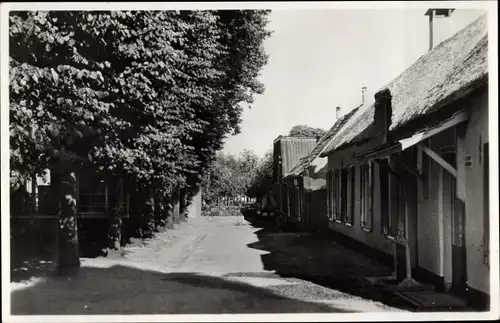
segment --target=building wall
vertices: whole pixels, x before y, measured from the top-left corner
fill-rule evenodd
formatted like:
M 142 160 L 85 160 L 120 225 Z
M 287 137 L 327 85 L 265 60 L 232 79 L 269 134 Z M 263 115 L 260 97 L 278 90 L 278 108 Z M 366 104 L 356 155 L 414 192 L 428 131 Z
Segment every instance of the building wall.
M 384 233 L 383 228 L 381 203 L 382 195 L 380 187 L 380 168 L 378 163 L 374 161 L 374 192 L 373 219 L 372 230 L 368 232 L 361 227 L 361 214 L 360 205 L 361 201 L 360 192 L 360 165 L 355 165 L 355 179 L 354 220 L 352 226 L 329 220 L 329 228 L 358 241 L 368 246 L 391 256 L 394 254 L 394 244 L 388 239 Z M 413 174 L 411 174 L 396 162 L 391 161 L 391 167 L 400 174 L 400 183 L 405 186 L 408 216 L 410 241 L 410 253 L 411 267 L 415 269 L 418 265 L 418 251 L 425 252 L 425 247 L 421 248 L 417 245 L 419 240 L 418 233 L 417 215 L 418 205 L 416 181 Z M 334 169 L 347 167 L 352 160 L 354 155 L 359 153 L 368 151 L 376 147 L 379 142 L 373 141 L 358 147 L 353 147 L 330 155 L 328 159 L 328 169 Z M 406 163 L 411 165 L 415 162 L 411 156 L 413 151 L 406 151 L 399 158 L 404 157 Z M 397 250 L 402 249 L 403 247 L 399 245 Z M 398 252 L 399 258 L 403 255 Z M 427 227 L 421 230 L 426 231 Z
M 483 183 L 484 179 L 483 170 L 484 165 L 483 152 L 483 148 L 482 144 L 489 141 L 488 134 L 488 93 L 483 93 L 472 102 L 471 117 L 466 127 L 465 137 L 463 141 L 459 142 L 459 147 L 458 162 L 463 166 L 465 157 L 469 155 L 472 159 L 472 165 L 469 167 L 465 166 L 459 173 L 465 176 L 464 184 L 466 204 L 466 228 L 465 237 L 467 260 L 467 264 L 468 286 L 485 293 L 489 293 L 489 269 L 484 260 L 484 247 L 483 243 L 484 229 L 484 202 Z
M 406 204 L 405 212 L 407 212 L 408 226 L 408 233 L 405 234 L 409 236 L 410 250 L 410 255 L 411 267 L 414 268 L 418 267 L 418 201 L 417 180 L 414 174 L 407 171 L 400 163 L 396 162 L 394 158 L 390 158 L 390 167 L 396 171 L 399 175 L 399 184 L 404 193 L 403 193 Z M 416 152 L 411 148 L 404 151 L 396 157 L 408 166 L 407 167 L 415 169 L 416 162 L 415 158 Z M 390 180 L 389 181 L 389 190 L 391 189 Z M 401 244 L 400 249 L 404 248 Z
M 485 293 L 489 293 L 489 270 L 484 258 L 484 235 L 485 229 L 484 216 L 483 171 L 482 144 L 488 141 L 488 113 L 487 94 L 483 93 L 471 99 L 468 103 L 471 113 L 471 118 L 465 125 L 465 133 L 463 137 L 454 135 L 460 133 L 461 125 L 438 134 L 430 138 L 430 147 L 438 153 L 441 147 L 450 146 L 450 140 L 456 137 L 456 162 L 457 176 L 456 180 L 449 173 L 433 160 L 429 159 L 428 171 L 428 184 L 423 181 L 421 191 L 428 185 L 428 198 L 424 198 L 422 192 L 419 198 L 418 235 L 418 265 L 437 276 L 442 277 L 447 286 L 452 282 L 453 268 L 452 248 L 453 230 L 453 214 L 454 202 L 452 196 L 453 189 L 451 185 L 456 185 L 456 197 L 465 202 L 465 238 L 468 286 Z M 473 160 L 470 166 L 465 165 L 466 155 Z M 424 153 L 424 158 L 428 158 Z
M 326 200 L 327 196 L 326 193 L 326 189 L 317 190 L 305 193 L 306 199 L 306 210 L 305 217 L 308 217 L 310 226 L 309 229 L 315 230 L 319 230 L 328 228 L 328 220 L 326 206 Z
M 358 241 L 370 247 L 391 255 L 393 254 L 393 244 L 385 236 L 382 231 L 381 214 L 381 200 L 379 174 L 379 168 L 377 163 L 374 163 L 375 178 L 374 179 L 374 209 L 372 230 L 368 232 L 361 227 L 361 222 L 360 205 L 361 201 L 360 194 L 360 165 L 355 165 L 355 193 L 354 220 L 352 226 L 330 220 L 328 225 L 330 229 L 340 233 Z M 352 158 L 352 155 L 362 150 L 357 147 L 353 147 L 330 155 L 328 159 L 328 169 L 334 169 L 341 168 L 346 166 Z M 365 151 L 373 148 L 366 145 L 362 149 Z
M 447 285 L 451 284 L 452 280 L 452 219 L 454 204 L 452 193 L 451 185 L 455 185 L 454 177 L 440 165 L 426 154 L 422 152 L 422 158 L 427 160 L 424 172 L 428 176 L 423 179 L 422 190 L 427 190 L 429 194 L 423 194 L 419 198 L 418 231 L 418 265 L 422 268 L 433 274 L 442 278 Z M 438 154 L 442 156 L 442 151 L 455 146 L 455 128 L 451 128 L 431 137 L 428 142 L 423 144 L 427 145 Z
M 202 193 L 201 188 L 198 193 L 193 197 L 191 203 L 188 207 L 188 210 L 187 214 L 189 218 L 193 218 L 200 217 L 201 215 L 202 198 L 201 197 Z
M 429 159 L 428 180 L 428 184 L 424 181 L 423 185 L 428 185 L 428 192 L 427 196 L 420 199 L 418 221 L 418 265 L 424 269 L 438 276 L 443 276 L 443 269 L 442 254 L 443 250 L 441 237 L 442 235 L 442 215 L 439 210 L 442 203 L 441 187 L 442 183 L 441 178 L 443 169 L 437 164 Z M 422 158 L 428 158 L 426 155 Z

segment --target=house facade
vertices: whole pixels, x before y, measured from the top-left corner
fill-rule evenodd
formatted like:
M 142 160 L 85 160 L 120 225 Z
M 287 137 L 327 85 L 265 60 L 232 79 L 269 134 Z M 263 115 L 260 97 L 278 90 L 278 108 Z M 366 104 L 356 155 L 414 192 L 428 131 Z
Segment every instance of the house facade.
M 126 183 L 120 177 L 105 178 L 98 175 L 94 172 L 83 169 L 76 174 L 76 206 L 79 229 L 79 238 L 83 254 L 93 245 L 105 243 L 110 223 L 115 216 L 114 209 L 119 202 L 121 217 L 125 225 L 130 217 L 131 195 L 126 189 Z M 13 237 L 14 241 L 23 240 L 22 235 L 29 235 L 37 237 L 44 241 L 51 241 L 57 238 L 58 215 L 57 210 L 58 201 L 53 192 L 53 180 L 50 170 L 46 170 L 45 175 L 34 177 L 16 190 L 11 192 L 11 207 L 10 218 Z
M 489 173 L 487 31 L 487 20 L 483 16 L 430 51 L 374 96 L 376 103 L 353 117 L 355 121 L 336 136 L 321 155 L 328 157 L 327 183 L 329 228 L 373 250 L 394 264 L 394 276 L 402 288 L 420 287 L 420 282 L 431 282 L 439 289 L 469 296 L 469 300 L 482 300 L 486 305 L 489 293 Z
M 300 214 L 301 206 L 298 200 L 298 195 L 302 184 L 297 181 L 290 181 L 285 179 L 286 174 L 303 158 L 309 155 L 316 145 L 318 138 L 314 137 L 280 136 L 274 140 L 273 147 L 273 193 L 280 212 L 286 215 L 290 215 L 289 210 L 294 210 L 292 211 L 298 222 L 302 222 L 302 215 Z
M 324 136 L 320 138 L 311 153 L 303 158 L 286 174 L 285 179 L 291 192 L 291 196 L 294 201 L 288 211 L 289 217 L 305 230 L 321 230 L 328 227 L 327 208 L 327 175 L 328 158 L 319 156 L 338 131 L 345 125 L 360 107 L 355 108 L 345 115 L 339 118 L 340 107 L 337 107 L 337 120 L 330 130 L 326 132 Z

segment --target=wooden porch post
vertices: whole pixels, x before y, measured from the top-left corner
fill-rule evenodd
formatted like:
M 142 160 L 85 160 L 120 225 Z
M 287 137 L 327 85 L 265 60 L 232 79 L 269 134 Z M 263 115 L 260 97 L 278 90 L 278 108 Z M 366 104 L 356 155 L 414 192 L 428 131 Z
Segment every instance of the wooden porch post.
M 456 168 L 451 165 L 445 160 L 431 149 L 429 147 L 423 146 L 422 147 L 423 151 L 436 162 L 443 168 L 456 178 L 457 176 L 457 172 Z

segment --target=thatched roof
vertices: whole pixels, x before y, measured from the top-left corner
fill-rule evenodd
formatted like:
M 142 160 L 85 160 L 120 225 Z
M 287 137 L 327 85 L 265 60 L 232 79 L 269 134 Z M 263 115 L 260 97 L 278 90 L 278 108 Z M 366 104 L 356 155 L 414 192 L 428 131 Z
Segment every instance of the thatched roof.
M 339 148 L 346 143 L 350 143 L 353 138 L 357 136 L 357 139 L 361 140 L 361 137 L 365 137 L 368 135 L 365 135 L 370 128 L 370 126 L 373 122 L 374 114 L 374 104 L 368 106 L 363 109 L 359 109 L 346 124 L 334 137 L 320 155 L 322 157 L 327 156 L 330 152 Z
M 390 90 L 392 97 L 392 107 L 393 113 L 391 122 L 390 131 L 402 126 L 418 116 L 428 114 L 446 95 L 460 91 L 468 85 L 459 79 L 465 77 L 464 73 L 457 74 L 458 70 L 465 68 L 473 74 L 467 77 L 468 83 L 481 79 L 488 71 L 486 60 L 470 59 L 478 54 L 487 56 L 487 22 L 486 15 L 484 15 L 449 39 L 443 42 L 434 49 L 425 55 L 386 87 Z M 454 83 L 449 81 L 459 81 Z M 483 46 L 479 46 L 483 42 Z
M 286 177 L 291 176 L 300 176 L 305 169 L 316 159 L 326 146 L 337 133 L 346 123 L 358 110 L 361 107 L 359 106 L 354 109 L 337 120 L 330 130 L 326 132 L 324 136 L 320 138 L 320 139 L 310 154 L 301 159 L 286 175 Z
M 484 15 L 421 57 L 411 66 L 386 86 L 379 91 L 389 90 L 392 97 L 392 116 L 389 131 L 392 132 L 401 129 L 412 121 L 428 115 L 438 110 L 445 105 L 469 93 L 486 82 L 488 73 L 487 58 L 487 17 Z M 328 146 L 322 155 L 345 146 L 360 142 L 369 138 L 373 122 L 375 108 L 373 104 L 361 114 L 349 127 L 345 127 Z

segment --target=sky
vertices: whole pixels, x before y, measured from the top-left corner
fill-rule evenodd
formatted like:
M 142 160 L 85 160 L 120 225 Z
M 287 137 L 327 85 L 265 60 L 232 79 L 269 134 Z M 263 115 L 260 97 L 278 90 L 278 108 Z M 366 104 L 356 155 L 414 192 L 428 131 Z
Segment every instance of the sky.
M 336 117 L 335 107 L 341 106 L 341 116 L 362 103 L 361 87 L 367 86 L 366 96 L 368 105 L 374 101 L 373 95 L 412 64 L 429 49 L 429 17 L 424 15 L 426 10 L 376 9 L 365 10 L 357 9 L 345 10 L 324 10 L 277 10 L 270 13 L 268 29 L 274 33 L 264 43 L 264 48 L 270 57 L 268 63 L 262 70 L 259 79 L 265 86 L 264 94 L 256 96 L 251 108 L 245 107 L 242 117 L 241 133 L 228 138 L 225 143 L 223 153 L 239 154 L 245 149 L 252 150 L 261 157 L 272 148 L 273 140 L 280 135 L 286 135 L 294 125 L 303 124 L 328 130 L 335 123 Z M 486 12 L 481 10 L 457 9 L 452 13 L 447 32 L 441 20 L 438 25 L 441 39 L 446 34 L 451 36 Z

